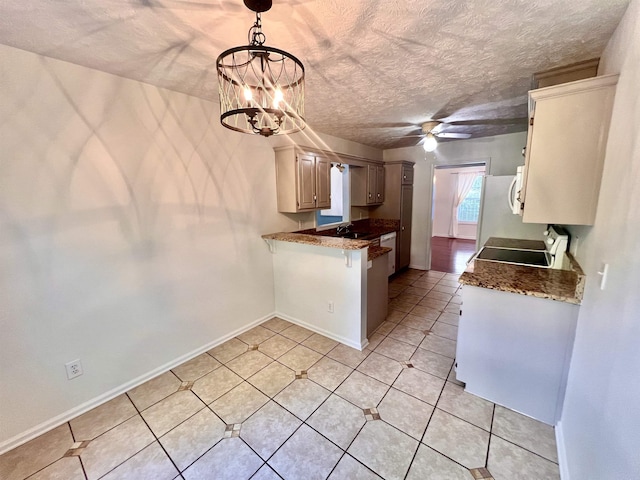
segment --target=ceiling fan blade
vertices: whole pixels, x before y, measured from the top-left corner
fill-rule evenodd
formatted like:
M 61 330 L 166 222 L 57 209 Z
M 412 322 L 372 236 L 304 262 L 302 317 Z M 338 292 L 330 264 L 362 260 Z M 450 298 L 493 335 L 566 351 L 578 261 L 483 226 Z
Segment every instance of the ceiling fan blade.
M 468 133 L 451 133 L 443 132 L 441 133 L 435 133 L 433 134 L 437 137 L 443 138 L 460 139 L 467 139 L 471 137 L 472 135 Z

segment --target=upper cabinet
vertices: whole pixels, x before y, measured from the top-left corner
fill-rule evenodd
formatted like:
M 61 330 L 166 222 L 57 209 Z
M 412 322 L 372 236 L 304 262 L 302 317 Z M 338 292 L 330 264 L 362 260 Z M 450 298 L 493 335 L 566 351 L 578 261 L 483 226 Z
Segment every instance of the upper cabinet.
M 548 223 L 572 225 L 590 225 L 594 223 L 610 121 L 618 75 L 608 75 L 572 82 L 535 90 L 529 92 L 531 109 L 525 161 L 524 182 L 520 195 L 523 223 Z
M 291 146 L 276 149 L 276 175 L 278 212 L 293 213 L 309 211 L 320 209 L 327 209 L 331 207 L 331 200 L 330 196 L 331 190 L 331 163 L 328 158 L 320 154 L 307 151 Z
M 355 206 L 381 205 L 384 201 L 385 181 L 385 167 L 381 165 L 371 164 L 361 167 L 353 166 L 350 171 L 351 179 L 351 204 Z

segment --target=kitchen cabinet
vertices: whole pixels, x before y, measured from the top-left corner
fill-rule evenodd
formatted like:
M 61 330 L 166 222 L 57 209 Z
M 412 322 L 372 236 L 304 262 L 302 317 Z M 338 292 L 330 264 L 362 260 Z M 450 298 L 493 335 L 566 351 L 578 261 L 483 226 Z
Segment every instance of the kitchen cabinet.
M 388 257 L 389 253 L 375 258 L 371 261 L 367 271 L 367 337 L 368 339 L 378 326 L 386 319 L 388 312 Z
M 385 203 L 372 209 L 369 214 L 370 218 L 396 219 L 401 221 L 397 238 L 396 261 L 396 272 L 408 266 L 410 262 L 412 218 L 413 184 L 414 165 L 410 162 L 401 161 L 385 163 Z
M 362 167 L 352 166 L 350 170 L 351 180 L 351 205 L 356 206 L 362 206 L 379 205 L 384 202 L 385 186 L 385 168 L 381 165 L 370 164 Z
M 466 384 L 466 391 L 554 426 L 560 418 L 576 327 L 579 305 L 468 285 L 462 287 L 462 302 L 459 324 L 456 357 L 456 378 Z
M 309 211 L 320 209 L 326 209 L 331 207 L 331 162 L 326 156 L 291 146 L 276 149 L 276 179 L 278 212 L 293 213 Z
M 523 184 L 520 195 L 522 220 L 527 223 L 592 225 L 594 223 L 601 180 L 604 158 L 617 79 L 617 74 L 586 79 L 530 91 L 530 122 L 528 133 Z

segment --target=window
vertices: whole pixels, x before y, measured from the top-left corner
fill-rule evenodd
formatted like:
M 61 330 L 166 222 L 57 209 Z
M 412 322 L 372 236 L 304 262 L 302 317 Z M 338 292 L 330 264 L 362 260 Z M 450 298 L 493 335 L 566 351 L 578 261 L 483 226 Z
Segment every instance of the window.
M 345 222 L 349 222 L 350 217 L 349 174 L 349 166 L 344 164 L 340 170 L 336 165 L 332 165 L 331 172 L 331 209 L 321 210 L 316 211 L 316 227 L 328 228 L 330 226 L 335 226 Z
M 471 190 L 459 206 L 458 205 L 457 216 L 458 222 L 463 223 L 477 223 L 479 214 L 481 189 L 482 185 L 482 176 L 480 173 L 474 180 Z

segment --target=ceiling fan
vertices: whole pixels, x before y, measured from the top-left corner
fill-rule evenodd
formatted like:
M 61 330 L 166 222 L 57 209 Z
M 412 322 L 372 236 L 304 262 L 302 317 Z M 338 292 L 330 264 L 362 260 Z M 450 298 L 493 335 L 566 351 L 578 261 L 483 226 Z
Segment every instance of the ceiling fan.
M 471 137 L 471 133 L 455 133 L 441 132 L 442 128 L 444 128 L 449 124 L 439 121 L 427 121 L 421 125 L 423 134 L 416 136 L 425 138 L 421 142 L 425 151 L 432 152 L 437 148 L 438 143 L 436 138 L 466 139 Z

